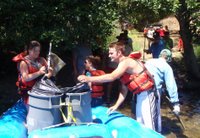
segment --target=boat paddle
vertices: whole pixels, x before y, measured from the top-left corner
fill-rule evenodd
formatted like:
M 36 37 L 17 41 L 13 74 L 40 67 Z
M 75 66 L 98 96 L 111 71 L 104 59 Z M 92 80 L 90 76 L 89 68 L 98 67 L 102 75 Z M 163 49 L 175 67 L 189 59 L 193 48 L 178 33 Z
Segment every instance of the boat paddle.
M 162 94 L 164 95 L 163 98 L 163 99 L 166 103 L 176 118 L 177 118 L 181 125 L 183 130 L 185 130 L 185 126 L 182 120 L 179 115 L 180 114 L 175 113 L 173 110 L 173 106 L 171 102 L 170 101 L 170 100 L 166 94 Z

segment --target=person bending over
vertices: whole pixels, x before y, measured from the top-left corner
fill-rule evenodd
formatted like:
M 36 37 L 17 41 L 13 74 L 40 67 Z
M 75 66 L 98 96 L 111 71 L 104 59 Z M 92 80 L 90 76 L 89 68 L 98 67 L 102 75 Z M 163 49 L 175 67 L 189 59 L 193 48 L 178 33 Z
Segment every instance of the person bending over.
M 111 60 L 111 62 L 115 62 L 119 64 L 118 65 L 116 69 L 112 72 L 104 75 L 98 76 L 94 76 L 88 77 L 90 76 L 82 75 L 78 76 L 78 80 L 81 82 L 96 82 L 100 83 L 111 82 L 117 79 L 120 79 L 122 86 L 117 102 L 113 106 L 109 108 L 108 112 L 112 112 L 118 109 L 118 108 L 122 103 L 127 95 L 128 91 L 132 92 L 137 95 L 136 112 L 136 120 L 140 123 L 144 124 L 145 126 L 154 130 L 158 127 L 155 126 L 157 120 L 155 104 L 156 99 L 154 91 L 154 84 L 151 76 L 149 76 L 146 69 L 143 64 L 139 60 L 135 60 L 129 57 L 124 56 L 125 51 L 125 47 L 123 43 L 119 42 L 114 42 L 109 45 L 109 56 Z

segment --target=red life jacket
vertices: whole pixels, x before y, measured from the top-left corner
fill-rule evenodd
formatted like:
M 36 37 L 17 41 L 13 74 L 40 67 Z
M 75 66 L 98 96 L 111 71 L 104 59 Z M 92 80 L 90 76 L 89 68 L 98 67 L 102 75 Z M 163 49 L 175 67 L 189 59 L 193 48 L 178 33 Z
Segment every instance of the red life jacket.
M 100 97 L 104 95 L 104 88 L 103 83 L 96 83 L 92 82 L 92 87 L 91 85 L 92 89 L 92 95 L 91 93 L 92 98 L 95 98 Z M 98 76 L 103 75 L 106 73 L 104 71 L 100 70 L 92 70 L 94 71 L 89 71 L 91 74 L 91 76 Z
M 120 78 L 120 80 L 121 82 L 128 87 L 129 90 L 135 94 L 148 90 L 152 89 L 154 85 L 154 83 L 153 79 L 150 75 L 150 72 L 149 74 L 147 70 L 143 65 L 143 71 L 139 72 L 141 73 L 135 74 L 131 74 L 133 75 L 126 73 Z
M 36 72 L 39 71 L 40 67 L 45 66 L 46 66 L 46 63 L 45 62 L 41 62 L 43 61 L 41 57 L 39 57 L 38 60 L 37 58 L 35 63 L 37 64 L 32 63 L 29 59 L 26 58 L 26 54 L 22 53 L 19 54 L 12 59 L 15 62 L 17 62 L 18 74 L 18 82 L 17 80 L 16 84 L 20 90 L 21 91 L 26 91 L 31 90 L 31 89 L 37 80 L 38 79 L 35 79 L 31 81 L 29 81 L 27 82 L 22 79 L 22 76 L 20 72 L 19 66 L 21 61 L 23 61 L 27 64 L 28 68 L 28 73 L 31 74 Z
M 165 30 L 164 29 L 160 29 L 158 30 L 160 37 L 162 37 L 166 35 L 164 34 Z
M 143 56 L 142 55 L 140 51 L 135 51 L 137 52 L 131 52 L 128 57 L 132 58 L 133 59 L 139 59 Z

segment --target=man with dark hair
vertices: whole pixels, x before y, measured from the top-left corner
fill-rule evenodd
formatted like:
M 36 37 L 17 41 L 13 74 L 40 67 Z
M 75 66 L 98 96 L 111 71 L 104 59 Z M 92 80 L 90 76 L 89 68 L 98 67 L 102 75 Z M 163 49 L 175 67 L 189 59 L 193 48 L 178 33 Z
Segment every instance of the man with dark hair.
M 128 36 L 128 31 L 126 30 L 124 30 L 124 33 L 120 33 L 120 35 L 116 37 L 118 40 L 118 42 L 121 42 L 125 44 L 125 56 L 128 56 L 132 51 L 133 53 L 132 41 L 133 43 L 132 39 Z
M 160 37 L 159 32 L 156 32 L 156 30 L 153 34 L 153 41 L 150 46 L 148 50 L 145 49 L 144 52 L 148 53 L 152 53 L 152 57 L 154 58 L 158 58 L 160 53 L 164 48 L 164 43 L 162 39 Z

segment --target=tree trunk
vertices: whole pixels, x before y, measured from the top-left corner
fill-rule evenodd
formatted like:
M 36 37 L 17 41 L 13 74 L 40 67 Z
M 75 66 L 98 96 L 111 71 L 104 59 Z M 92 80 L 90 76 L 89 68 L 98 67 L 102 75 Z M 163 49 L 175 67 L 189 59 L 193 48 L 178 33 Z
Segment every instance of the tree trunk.
M 195 56 L 193 47 L 192 42 L 192 33 L 190 29 L 190 22 L 189 20 L 191 16 L 189 10 L 187 9 L 187 5 L 185 1 L 186 0 L 179 0 L 180 4 L 179 11 L 178 9 L 176 17 L 179 22 L 180 26 L 180 34 L 183 41 L 184 47 L 184 61 L 188 75 L 194 79 L 200 79 L 200 72 L 197 61 L 196 56 Z

